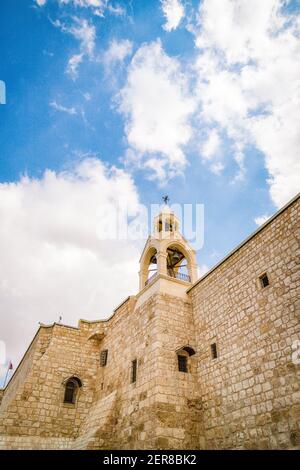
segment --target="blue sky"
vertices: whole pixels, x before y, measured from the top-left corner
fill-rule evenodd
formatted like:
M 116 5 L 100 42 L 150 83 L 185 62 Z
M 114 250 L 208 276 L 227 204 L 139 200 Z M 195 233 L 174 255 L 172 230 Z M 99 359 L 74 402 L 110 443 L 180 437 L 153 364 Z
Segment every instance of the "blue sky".
M 2 0 L 0 4 L 0 28 L 1 52 L 0 79 L 6 83 L 6 105 L 0 105 L 0 211 L 3 228 L 1 239 L 4 271 L 0 296 L 3 312 L 0 328 L 10 356 L 17 363 L 39 321 L 54 322 L 62 309 L 66 323 L 76 323 L 77 317 L 104 318 L 119 300 L 134 290 L 140 247 L 107 245 L 98 260 L 99 245 L 89 240 L 90 220 L 85 219 L 87 213 L 94 217 L 91 208 L 116 198 L 128 199 L 134 212 L 138 202 L 145 204 L 160 203 L 162 195 L 169 194 L 172 203 L 202 203 L 205 207 L 205 243 L 197 255 L 202 272 L 211 267 L 254 230 L 264 220 L 297 193 L 299 185 L 299 69 L 299 1 L 257 0 L 251 9 L 246 1 L 144 0 Z M 108 267 L 113 283 L 124 284 L 118 293 L 98 287 L 92 293 L 82 286 L 87 278 L 95 277 L 103 284 L 101 263 Z M 52 279 L 64 269 L 63 286 L 58 287 Z M 77 205 L 77 198 L 84 180 L 85 193 Z M 25 326 L 25 333 L 21 340 L 16 330 Z M 79 236 L 83 218 L 87 230 Z M 39 293 L 32 287 L 38 281 Z M 120 273 L 127 272 L 126 283 Z M 78 294 L 72 302 L 75 287 Z

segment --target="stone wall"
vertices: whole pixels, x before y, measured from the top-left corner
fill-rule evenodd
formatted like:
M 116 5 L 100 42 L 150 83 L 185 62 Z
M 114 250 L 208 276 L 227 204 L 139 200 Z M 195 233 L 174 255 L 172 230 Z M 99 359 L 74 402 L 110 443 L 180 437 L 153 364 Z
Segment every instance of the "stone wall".
M 176 349 L 190 343 L 194 343 L 194 337 L 190 303 L 173 296 L 156 294 L 136 308 L 133 300 L 124 304 L 110 320 L 106 335 L 100 343 L 99 350 L 108 349 L 108 359 L 106 367 L 99 367 L 96 380 L 95 398 L 89 414 L 79 432 L 74 448 L 105 449 L 124 449 L 191 448 L 197 446 L 199 433 L 198 404 L 195 398 L 195 364 L 191 361 L 191 373 L 187 374 L 178 372 Z M 131 361 L 137 358 L 137 382 L 131 383 L 130 379 Z
M 51 442 L 58 442 L 59 437 L 65 441 L 76 436 L 80 425 L 84 419 L 93 400 L 95 375 L 98 362 L 98 346 L 96 341 L 88 339 L 89 335 L 83 328 L 79 329 L 57 325 L 51 327 L 41 327 L 19 367 L 6 388 L 0 408 L 0 446 L 5 448 L 8 442 L 12 443 L 16 436 L 16 445 L 23 447 L 21 436 L 26 438 L 23 442 L 31 442 L 36 448 L 51 446 Z M 76 406 L 63 404 L 64 390 L 64 380 L 73 375 L 77 375 L 82 379 L 83 385 L 80 390 Z
M 300 447 L 300 401 L 299 382 L 300 366 L 292 362 L 292 345 L 300 336 L 299 316 L 300 312 L 300 249 L 299 198 L 270 223 L 194 287 L 190 291 L 193 306 L 198 360 L 198 381 L 204 409 L 203 420 L 205 431 L 204 447 L 212 449 L 236 448 L 249 449 L 279 449 Z M 258 279 L 265 271 L 268 275 L 271 284 L 263 289 Z M 210 346 L 216 341 L 219 358 L 212 360 Z
M 190 302 L 176 297 L 157 293 L 135 308 L 135 298 L 128 298 L 108 321 L 93 324 L 81 322 L 79 329 L 57 325 L 53 327 L 41 328 L 25 358 L 6 390 L 4 400 L 0 410 L 0 448 L 70 448 L 74 449 L 193 448 L 198 446 L 199 426 L 201 422 L 196 383 L 196 363 L 190 358 L 190 374 L 178 372 L 176 349 L 195 343 Z M 84 382 L 75 406 L 63 404 L 64 380 L 74 374 Z M 108 358 L 106 367 L 100 367 L 99 355 L 102 349 L 108 349 Z M 131 384 L 131 362 L 137 358 L 137 381 Z
M 163 449 L 199 449 L 202 433 L 202 405 L 197 382 L 197 362 L 196 355 L 188 358 L 188 373 L 178 371 L 178 364 L 177 351 L 187 346 L 195 348 L 195 331 L 190 301 L 167 295 L 168 294 L 157 295 L 155 312 L 157 316 L 156 335 L 157 349 L 156 354 L 156 367 L 157 387 L 155 391 L 155 406 L 158 425 L 156 429 L 157 437 L 154 448 Z

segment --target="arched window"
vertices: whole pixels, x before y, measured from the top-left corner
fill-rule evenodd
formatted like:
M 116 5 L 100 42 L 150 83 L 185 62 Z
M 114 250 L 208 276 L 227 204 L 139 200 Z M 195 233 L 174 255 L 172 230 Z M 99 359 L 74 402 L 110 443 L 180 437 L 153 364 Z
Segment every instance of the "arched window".
M 181 372 L 188 373 L 189 371 L 189 357 L 195 354 L 195 350 L 192 347 L 188 346 L 184 346 L 176 351 L 178 364 L 178 371 Z
M 65 383 L 64 403 L 73 404 L 75 404 L 78 390 L 82 385 L 82 384 L 81 380 L 77 377 L 70 377 Z

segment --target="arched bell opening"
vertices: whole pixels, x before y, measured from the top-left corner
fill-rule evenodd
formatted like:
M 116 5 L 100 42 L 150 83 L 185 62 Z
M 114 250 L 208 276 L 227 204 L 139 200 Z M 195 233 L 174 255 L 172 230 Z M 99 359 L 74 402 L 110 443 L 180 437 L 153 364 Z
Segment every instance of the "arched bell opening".
M 145 253 L 142 258 L 140 262 L 141 269 L 140 270 L 140 289 L 142 289 L 149 283 L 151 279 L 157 275 L 158 269 L 158 260 L 157 251 L 154 247 L 150 247 Z
M 147 273 L 146 286 L 150 281 L 151 279 L 157 275 L 158 266 L 157 263 L 157 253 L 156 249 L 153 248 L 150 254 L 149 264 L 148 267 Z
M 166 258 L 167 266 L 167 272 L 170 277 L 176 278 L 184 281 L 191 282 L 191 278 L 189 262 L 187 258 L 183 252 L 179 247 L 175 246 L 169 246 L 167 249 L 167 260 Z

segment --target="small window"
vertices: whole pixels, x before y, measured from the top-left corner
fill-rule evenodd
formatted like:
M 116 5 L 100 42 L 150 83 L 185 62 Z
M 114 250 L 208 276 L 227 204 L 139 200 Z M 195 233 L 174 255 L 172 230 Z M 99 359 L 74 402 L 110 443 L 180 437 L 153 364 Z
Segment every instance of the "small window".
M 100 354 L 100 365 L 101 367 L 105 367 L 107 364 L 108 350 L 106 349 L 107 350 L 102 350 Z
M 184 372 L 187 373 L 188 371 L 188 369 L 187 356 L 182 355 L 178 354 L 178 369 L 180 372 Z
M 267 273 L 265 273 L 259 277 L 260 283 L 262 288 L 264 288 L 268 286 L 269 286 L 269 279 Z
M 216 359 L 218 356 L 217 347 L 216 343 L 212 343 L 214 344 L 211 344 L 211 355 L 212 359 Z
M 71 378 L 70 379 L 69 378 L 65 384 L 65 386 L 64 403 L 73 404 L 75 404 L 78 388 L 82 386 L 81 382 L 78 378 L 74 377 Z
M 137 378 L 137 359 L 134 359 L 131 364 L 131 383 L 135 383 Z

